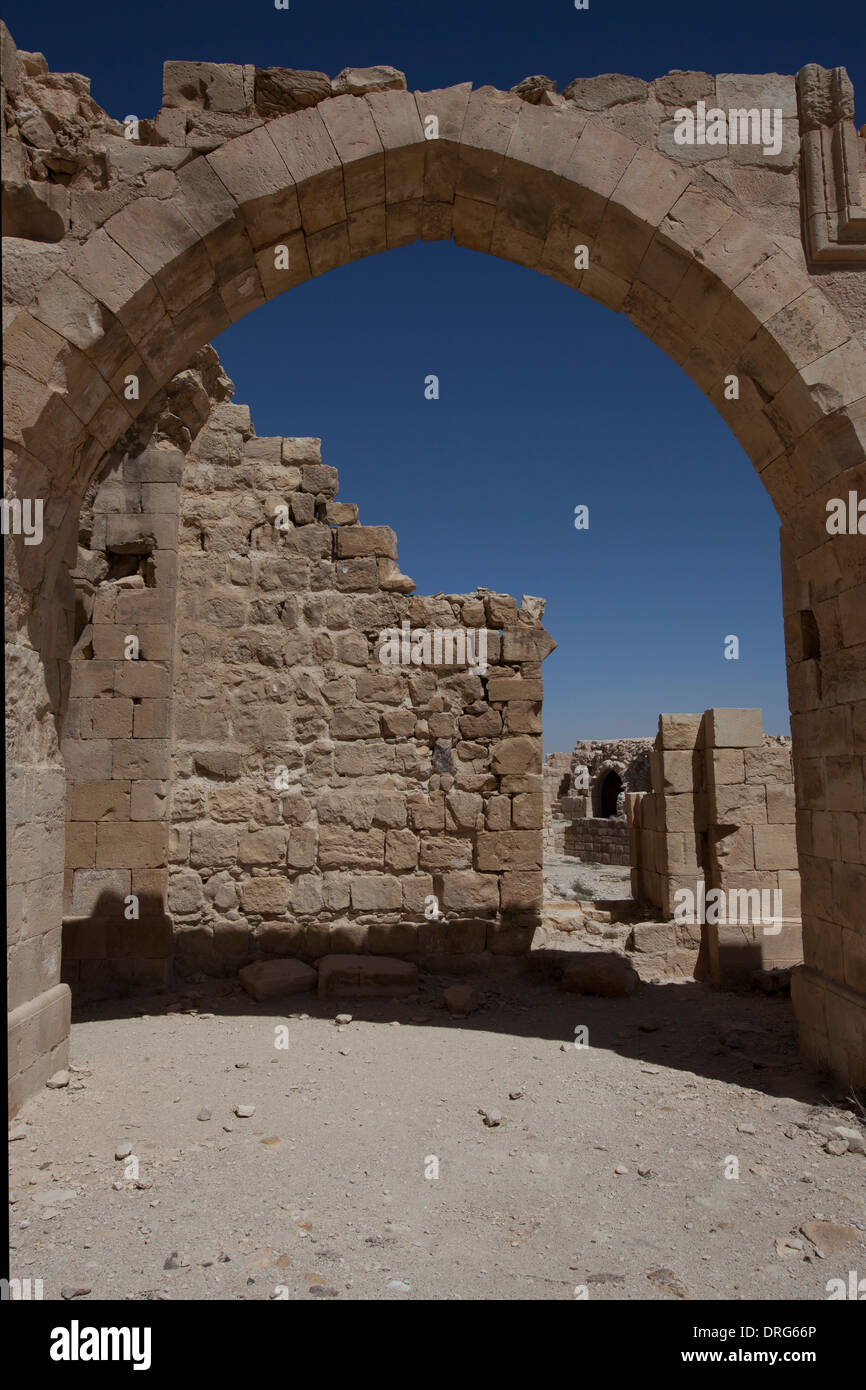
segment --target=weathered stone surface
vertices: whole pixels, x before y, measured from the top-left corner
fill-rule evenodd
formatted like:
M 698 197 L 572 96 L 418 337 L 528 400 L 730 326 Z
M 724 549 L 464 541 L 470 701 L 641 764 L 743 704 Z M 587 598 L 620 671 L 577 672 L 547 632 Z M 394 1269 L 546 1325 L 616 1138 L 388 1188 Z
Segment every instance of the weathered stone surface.
M 334 954 L 326 957 L 320 962 L 318 973 L 318 993 L 320 998 L 359 997 L 390 997 L 414 992 L 418 984 L 418 970 L 416 965 L 396 959 L 380 956 L 370 957 Z
M 619 74 L 606 74 L 595 77 L 577 78 L 563 89 L 562 96 L 585 110 L 600 111 L 615 105 L 643 100 L 648 90 L 649 84 L 640 79 Z
M 244 989 L 257 1001 L 276 999 L 311 990 L 317 986 L 317 971 L 299 960 L 283 959 L 284 960 L 259 961 L 246 966 L 239 971 L 238 977 Z
M 633 994 L 639 982 L 638 974 L 624 957 L 608 953 L 581 953 L 577 959 L 569 962 L 562 975 L 561 986 L 566 992 L 594 994 L 612 998 L 627 997 Z
M 345 68 L 332 80 L 331 89 L 334 96 L 346 94 L 354 96 L 361 96 L 367 93 L 394 90 L 406 90 L 406 79 L 404 74 L 395 68 L 384 65 L 367 68 Z
M 273 67 L 266 69 L 257 69 L 255 75 L 255 108 L 261 116 L 270 117 L 316 105 L 331 95 L 331 82 L 326 74 L 313 71 Z

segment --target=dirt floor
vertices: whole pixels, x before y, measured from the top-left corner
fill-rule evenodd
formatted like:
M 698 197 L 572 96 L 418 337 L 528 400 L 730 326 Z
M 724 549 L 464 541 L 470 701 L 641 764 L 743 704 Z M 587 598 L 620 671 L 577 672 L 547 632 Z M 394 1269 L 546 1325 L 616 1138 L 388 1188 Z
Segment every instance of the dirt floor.
M 36 1095 L 12 1124 L 12 1275 L 42 1279 L 45 1299 L 535 1299 L 827 1299 L 827 1280 L 866 1272 L 866 1158 L 832 1133 L 837 1125 L 862 1136 L 857 1108 L 798 1062 L 788 998 L 716 993 L 689 982 L 641 983 L 632 998 L 610 999 L 564 994 L 545 969 L 474 980 L 478 1006 L 466 1019 L 453 1018 L 442 1005 L 442 989 L 455 981 L 424 976 L 418 995 L 410 1000 L 322 1002 L 309 993 L 280 1006 L 253 1003 L 232 981 L 176 996 L 93 1006 L 73 1024 L 70 1084 Z M 288 1048 L 275 1047 L 278 1026 L 287 1025 Z M 573 1045 L 579 1026 L 588 1028 L 588 1047 Z

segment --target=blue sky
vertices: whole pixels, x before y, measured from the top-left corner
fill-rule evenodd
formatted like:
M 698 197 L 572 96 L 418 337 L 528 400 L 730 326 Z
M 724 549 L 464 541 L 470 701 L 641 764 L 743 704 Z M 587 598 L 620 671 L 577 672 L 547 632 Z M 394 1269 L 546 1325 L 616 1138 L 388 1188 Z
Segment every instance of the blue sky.
M 237 387 L 235 399 L 250 404 L 258 434 L 321 435 L 324 460 L 340 468 L 342 499 L 360 503 L 362 522 L 395 526 L 401 565 L 424 593 L 488 588 L 547 596 L 546 626 L 560 646 L 545 663 L 545 750 L 568 749 L 579 739 L 653 734 L 660 710 L 699 710 L 711 705 L 761 705 L 767 732 L 788 731 L 776 513 L 743 451 L 695 386 L 626 320 L 534 272 L 444 243 L 420 243 L 349 265 L 293 290 L 220 335 L 215 345 Z M 861 122 L 866 118 L 866 59 L 860 3 L 692 5 L 591 0 L 589 12 L 577 12 L 569 0 L 359 4 L 292 0 L 288 11 L 275 11 L 271 0 L 153 7 L 15 0 L 2 11 L 19 47 L 44 51 L 52 69 L 90 75 L 94 98 L 115 116 L 154 114 L 160 103 L 162 62 L 169 57 L 320 69 L 334 76 L 343 66 L 388 62 L 404 70 L 413 89 L 468 81 L 506 87 L 538 71 L 565 85 L 575 77 L 615 70 L 650 79 L 676 67 L 741 72 L 795 72 L 808 61 L 849 67 Z M 590 506 L 590 530 L 574 530 L 574 507 Z M 439 375 L 440 400 L 424 400 L 424 378 Z M 740 660 L 723 659 L 727 634 L 740 637 Z

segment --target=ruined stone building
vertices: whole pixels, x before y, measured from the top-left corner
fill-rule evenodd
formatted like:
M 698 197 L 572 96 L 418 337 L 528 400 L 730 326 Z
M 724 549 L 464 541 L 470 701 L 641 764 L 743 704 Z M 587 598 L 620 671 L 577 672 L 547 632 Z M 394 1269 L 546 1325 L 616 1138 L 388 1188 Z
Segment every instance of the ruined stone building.
M 412 94 L 397 69 L 344 70 L 338 77 L 230 64 L 166 62 L 162 109 L 122 125 L 97 107 L 85 76 L 50 73 L 42 55 L 21 53 L 2 30 L 7 745 L 10 1095 L 14 1107 L 66 1061 L 71 993 L 149 987 L 184 969 L 220 971 L 258 954 L 350 952 L 440 958 L 527 950 L 539 906 L 542 853 L 541 667 L 554 642 L 542 625 L 542 604 L 485 592 L 415 597 L 385 517 L 362 525 L 314 439 L 259 438 L 207 346 L 218 333 L 271 298 L 347 262 L 419 239 L 444 239 L 533 268 L 623 314 L 681 365 L 717 407 L 757 469 L 779 514 L 804 958 L 792 984 L 803 1053 L 854 1085 L 866 1080 L 866 812 L 866 215 L 863 148 L 846 71 L 807 65 L 798 76 L 671 73 L 651 83 L 623 76 L 580 78 L 560 94 L 543 78 L 506 93 L 469 84 Z M 694 803 L 695 860 L 709 877 L 724 872 L 721 839 L 742 859 L 778 849 L 773 758 L 749 737 L 728 746 L 702 720 L 690 747 L 660 746 L 660 774 Z M 678 142 L 676 112 L 699 101 L 779 112 L 779 148 Z M 647 852 L 639 867 L 648 891 L 676 876 L 679 831 L 653 820 L 656 779 L 631 821 Z M 463 662 L 382 663 L 382 632 L 463 632 Z M 766 817 L 727 835 L 729 750 L 737 747 Z M 604 780 L 587 822 L 608 821 L 614 780 Z M 467 660 L 468 633 L 484 634 L 487 670 Z M 21 527 L 38 505 L 43 535 Z M 689 784 L 683 757 L 709 780 Z
M 564 854 L 604 864 L 628 865 L 630 861 L 625 802 L 626 792 L 650 791 L 650 752 L 654 742 L 649 738 L 600 741 L 579 741 L 571 754 L 551 754 L 545 759 L 542 771 L 544 818 L 544 849 L 546 854 Z

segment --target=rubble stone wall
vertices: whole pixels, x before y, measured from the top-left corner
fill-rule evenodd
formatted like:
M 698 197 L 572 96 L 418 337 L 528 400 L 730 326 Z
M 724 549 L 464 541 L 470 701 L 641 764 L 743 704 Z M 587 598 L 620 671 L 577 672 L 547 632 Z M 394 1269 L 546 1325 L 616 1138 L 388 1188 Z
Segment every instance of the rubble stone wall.
M 81 612 L 63 746 L 69 775 L 63 978 L 83 996 L 165 984 L 172 971 L 229 971 L 267 952 L 316 958 L 329 952 L 363 951 L 453 960 L 528 950 L 541 902 L 541 662 L 554 645 L 540 623 L 544 602 L 481 591 L 422 599 L 397 565 L 396 537 L 388 526 L 360 526 L 357 505 L 337 501 L 338 473 L 322 463 L 319 439 L 257 438 L 247 408 L 233 403 L 213 355 L 174 381 L 151 435 L 126 441 L 100 479 L 83 513 L 75 580 Z M 439 664 L 399 662 L 404 631 L 417 640 L 443 634 Z M 205 396 L 206 418 L 182 423 Z

